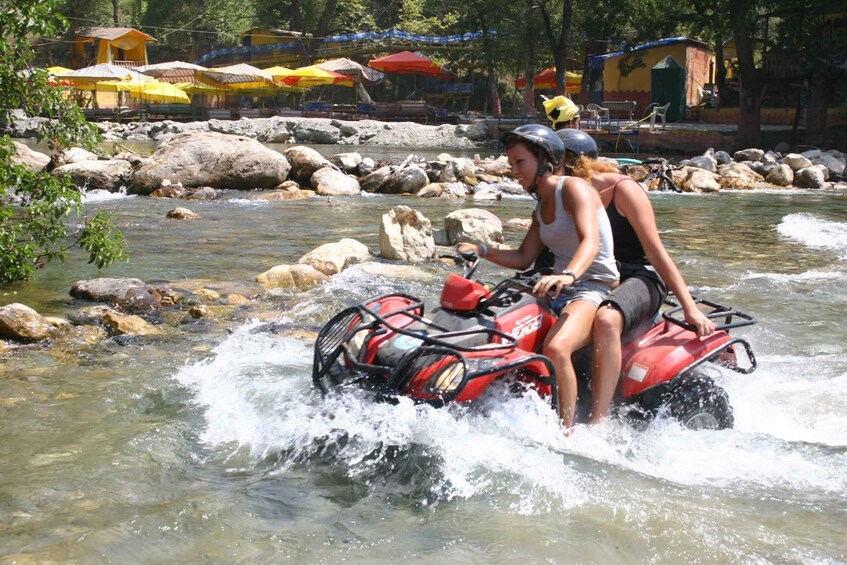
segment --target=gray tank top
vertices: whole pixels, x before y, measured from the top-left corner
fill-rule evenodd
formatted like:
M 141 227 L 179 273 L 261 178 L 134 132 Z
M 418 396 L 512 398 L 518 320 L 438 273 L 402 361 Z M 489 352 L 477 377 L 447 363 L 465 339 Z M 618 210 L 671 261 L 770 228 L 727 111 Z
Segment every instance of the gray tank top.
M 542 241 L 552 252 L 555 258 L 554 265 L 554 272 L 558 274 L 565 270 L 572 259 L 579 244 L 578 235 L 573 217 L 565 210 L 562 198 L 562 188 L 567 177 L 561 177 L 555 189 L 555 215 L 553 221 L 548 224 L 543 221 L 539 202 L 536 206 L 535 213 L 540 229 L 540 237 Z M 619 276 L 614 255 L 612 233 L 607 213 L 601 206 L 597 211 L 597 217 L 600 233 L 600 251 L 586 272 L 581 276 L 580 280 L 595 280 L 609 282 L 617 280 Z

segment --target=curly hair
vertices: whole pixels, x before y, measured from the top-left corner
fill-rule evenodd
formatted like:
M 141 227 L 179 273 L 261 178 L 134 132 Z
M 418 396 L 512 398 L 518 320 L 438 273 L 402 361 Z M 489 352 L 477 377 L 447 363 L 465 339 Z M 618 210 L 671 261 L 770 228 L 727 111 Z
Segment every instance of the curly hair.
M 572 168 L 572 176 L 579 177 L 590 182 L 591 176 L 601 173 L 620 173 L 620 169 L 614 164 L 608 161 L 595 160 L 584 155 L 580 157 Z

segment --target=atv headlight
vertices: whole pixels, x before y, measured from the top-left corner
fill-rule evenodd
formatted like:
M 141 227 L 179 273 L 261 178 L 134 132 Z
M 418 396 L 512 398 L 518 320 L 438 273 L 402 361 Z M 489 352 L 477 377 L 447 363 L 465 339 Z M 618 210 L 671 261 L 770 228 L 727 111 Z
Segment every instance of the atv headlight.
M 460 361 L 454 361 L 442 369 L 436 372 L 433 376 L 429 378 L 424 387 L 425 392 L 431 394 L 442 395 L 453 391 L 460 385 L 464 378 L 465 374 L 465 369 L 464 364 Z

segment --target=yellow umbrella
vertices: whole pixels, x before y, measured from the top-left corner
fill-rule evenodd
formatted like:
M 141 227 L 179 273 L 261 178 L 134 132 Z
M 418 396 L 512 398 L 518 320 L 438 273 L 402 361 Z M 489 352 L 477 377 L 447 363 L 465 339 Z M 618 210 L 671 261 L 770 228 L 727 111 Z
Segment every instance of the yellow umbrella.
M 306 87 L 328 85 L 336 84 L 336 85 L 352 87 L 355 85 L 355 81 L 352 77 L 324 69 L 315 65 L 295 69 L 286 77 L 282 80 L 283 84 L 290 86 Z
M 148 102 L 161 103 L 180 103 L 189 104 L 191 101 L 188 95 L 183 91 L 171 83 L 158 81 L 143 83 L 131 83 L 126 91 L 133 97 L 141 99 Z
M 61 66 L 51 66 L 46 69 L 49 74 L 56 75 L 62 75 L 72 73 L 73 69 L 68 68 Z
M 286 67 L 278 66 L 268 68 L 264 69 L 265 72 L 270 74 L 273 78 L 274 82 L 281 83 L 283 80 L 294 72 L 293 70 Z
M 215 86 L 200 82 L 190 83 L 192 82 L 180 82 L 173 85 L 188 95 L 193 95 L 197 94 L 208 95 L 226 94 L 232 92 L 232 90 L 227 88 Z

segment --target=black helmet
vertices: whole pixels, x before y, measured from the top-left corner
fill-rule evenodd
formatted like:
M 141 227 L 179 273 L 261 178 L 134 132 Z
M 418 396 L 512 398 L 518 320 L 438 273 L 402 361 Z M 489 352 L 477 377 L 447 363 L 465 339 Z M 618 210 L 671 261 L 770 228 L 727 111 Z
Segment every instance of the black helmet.
M 584 155 L 594 159 L 598 158 L 598 147 L 592 137 L 583 131 L 575 129 L 563 129 L 556 132 L 556 133 L 563 143 L 565 152 L 570 152 L 580 156 Z
M 536 147 L 539 152 L 544 154 L 547 161 L 551 163 L 554 167 L 558 167 L 564 159 L 565 153 L 565 147 L 561 140 L 552 129 L 546 126 L 538 124 L 525 124 L 511 131 L 504 132 L 501 136 L 501 141 L 505 146 L 514 139 L 520 139 L 525 141 Z

